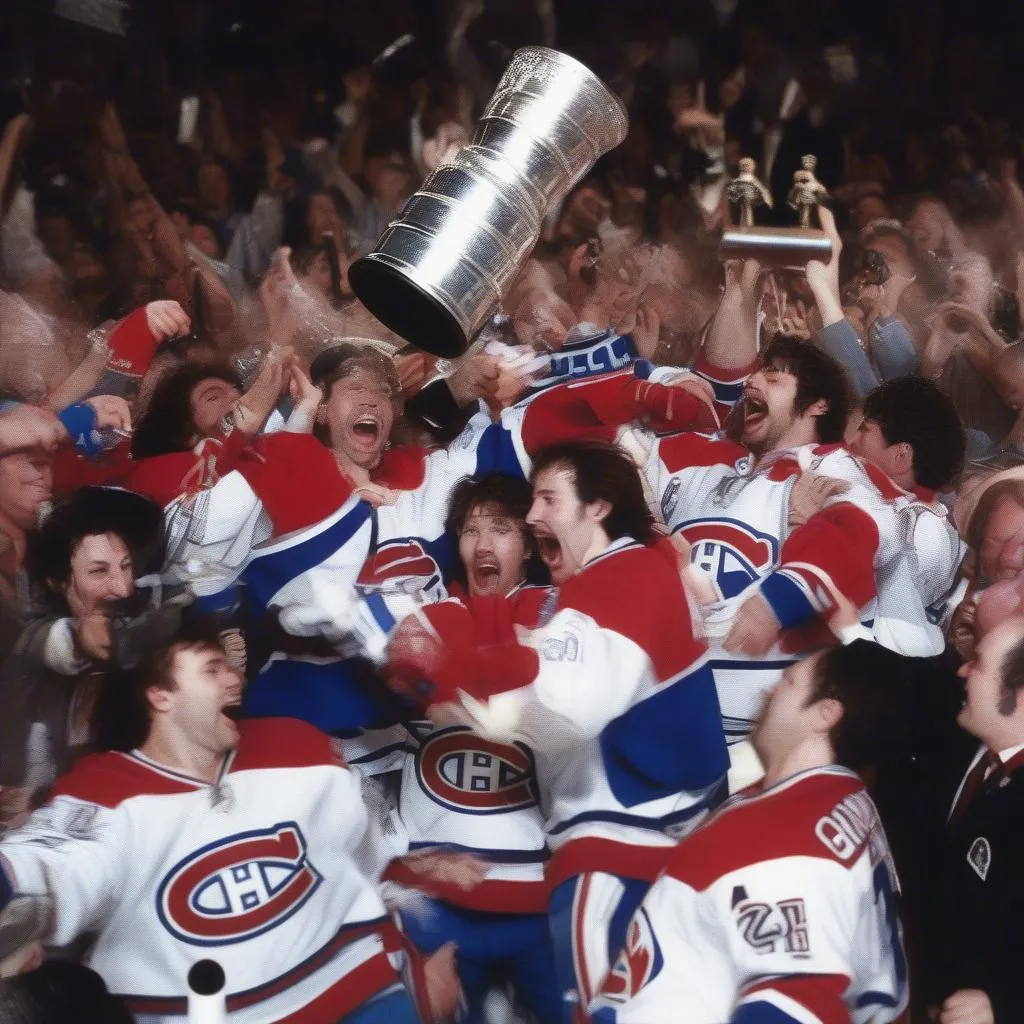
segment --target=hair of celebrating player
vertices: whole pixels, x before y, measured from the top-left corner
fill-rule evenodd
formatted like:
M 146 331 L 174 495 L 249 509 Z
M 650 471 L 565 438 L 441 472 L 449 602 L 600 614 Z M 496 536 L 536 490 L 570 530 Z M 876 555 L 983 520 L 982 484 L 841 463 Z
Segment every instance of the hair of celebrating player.
M 216 361 L 196 363 L 187 362 L 171 369 L 157 384 L 144 414 L 134 426 L 131 444 L 132 458 L 139 459 L 190 450 L 192 439 L 197 432 L 193 419 L 191 401 L 193 391 L 203 380 L 220 379 L 242 391 L 242 382 L 237 372 L 226 362 Z
M 830 731 L 830 739 L 836 762 L 859 773 L 901 748 L 909 712 L 911 660 L 868 640 L 858 639 L 847 645 L 829 648 L 816 660 L 814 688 L 807 704 L 833 698 L 843 706 L 843 715 Z
M 597 441 L 571 441 L 548 446 L 534 455 L 531 479 L 534 483 L 541 471 L 554 467 L 565 467 L 572 471 L 578 499 L 586 505 L 600 500 L 607 502 L 611 509 L 601 525 L 611 541 L 628 535 L 644 544 L 653 538 L 654 518 L 646 499 L 636 466 L 626 453 L 615 444 Z
M 962 469 L 966 446 L 966 435 L 959 416 L 952 402 L 933 382 L 921 377 L 912 375 L 891 380 L 874 389 L 866 398 L 863 410 L 864 418 L 877 424 L 888 446 L 906 442 L 913 451 L 912 464 L 915 481 L 921 486 L 936 490 L 954 481 Z
M 793 375 L 797 381 L 795 409 L 800 416 L 817 401 L 824 400 L 827 405 L 826 411 L 816 417 L 816 429 L 819 441 L 823 443 L 835 443 L 842 440 L 853 405 L 852 394 L 847 373 L 841 364 L 812 343 L 790 336 L 781 334 L 776 336 L 764 353 L 762 362 Z

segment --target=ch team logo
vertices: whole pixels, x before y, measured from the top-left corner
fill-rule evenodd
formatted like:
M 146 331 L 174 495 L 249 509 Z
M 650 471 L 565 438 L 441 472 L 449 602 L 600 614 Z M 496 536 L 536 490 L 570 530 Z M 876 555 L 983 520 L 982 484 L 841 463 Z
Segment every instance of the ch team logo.
M 611 1001 L 624 1003 L 633 998 L 660 973 L 663 966 L 663 957 L 646 912 L 641 907 L 630 923 L 624 947 L 605 981 L 602 994 Z
M 691 562 L 715 579 L 724 598 L 731 598 L 742 592 L 752 582 L 777 563 L 779 546 L 777 538 L 754 529 L 748 525 L 732 519 L 702 519 L 681 524 L 678 530 L 691 546 Z
M 537 801 L 533 771 L 533 759 L 527 748 L 520 745 L 505 745 L 486 740 L 467 729 L 456 727 L 435 733 L 424 742 L 417 759 L 418 779 L 420 786 L 431 799 L 442 806 L 461 813 L 489 814 L 509 812 L 535 806 Z
M 165 877 L 157 893 L 157 911 L 162 923 L 175 937 L 187 943 L 201 946 L 224 945 L 244 941 L 269 931 L 296 913 L 320 885 L 323 877 L 307 860 L 305 838 L 296 823 L 287 821 L 266 829 L 233 835 L 202 848 L 180 861 Z

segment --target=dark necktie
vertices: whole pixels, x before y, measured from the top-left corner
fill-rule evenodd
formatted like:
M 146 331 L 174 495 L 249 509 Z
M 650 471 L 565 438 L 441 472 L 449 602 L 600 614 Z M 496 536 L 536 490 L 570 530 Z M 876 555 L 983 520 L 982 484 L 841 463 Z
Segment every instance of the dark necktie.
M 991 751 L 987 751 L 969 772 L 962 787 L 958 798 L 951 812 L 948 823 L 951 826 L 959 822 L 966 810 L 979 793 L 995 787 L 1004 775 L 1004 766 L 998 755 Z

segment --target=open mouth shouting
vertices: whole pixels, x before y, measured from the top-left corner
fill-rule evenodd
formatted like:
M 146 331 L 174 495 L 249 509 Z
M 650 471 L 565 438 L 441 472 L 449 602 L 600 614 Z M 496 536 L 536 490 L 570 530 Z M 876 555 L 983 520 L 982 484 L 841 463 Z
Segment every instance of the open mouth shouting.
M 233 724 L 237 723 L 242 715 L 242 707 L 241 694 L 239 693 L 228 700 L 221 708 L 221 714 Z
M 360 417 L 352 424 L 350 432 L 356 444 L 368 450 L 375 450 L 379 447 L 382 425 L 377 416 L 366 415 Z
M 548 569 L 553 581 L 557 583 L 561 581 L 567 570 L 567 563 L 563 553 L 561 544 L 554 535 L 535 532 L 540 557 Z
M 501 573 L 501 568 L 497 559 L 492 556 L 483 556 L 473 562 L 472 569 L 474 588 L 478 593 L 487 594 L 497 593 L 499 589 Z

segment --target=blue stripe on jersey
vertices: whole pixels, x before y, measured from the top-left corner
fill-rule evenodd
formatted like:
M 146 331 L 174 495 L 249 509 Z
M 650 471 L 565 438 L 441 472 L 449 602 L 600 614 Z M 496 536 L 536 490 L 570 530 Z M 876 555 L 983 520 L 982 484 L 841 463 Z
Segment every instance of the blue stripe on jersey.
M 723 382 L 715 379 L 694 366 L 693 372 L 711 385 L 716 399 L 720 403 L 732 405 L 736 403 L 741 399 L 746 381 L 745 379 L 737 382 Z
M 605 728 L 600 738 L 605 769 L 611 791 L 618 801 L 628 807 L 685 791 L 698 791 L 714 784 L 727 773 L 729 765 L 716 686 L 710 666 L 704 664 L 659 689 L 654 695 L 635 705 Z
M 760 585 L 761 594 L 766 599 L 784 629 L 805 624 L 816 615 L 816 610 L 807 596 L 797 583 L 780 571 L 776 570 L 763 579 Z
M 13 885 L 1 863 L 0 866 L 0 911 L 10 902 L 13 895 Z
M 396 621 L 389 609 L 383 596 L 379 593 L 370 593 L 365 598 L 366 605 L 378 627 L 386 634 L 394 628 Z
M 663 832 L 717 806 L 727 795 L 727 786 L 724 779 L 722 784 L 714 789 L 707 797 L 685 808 L 659 818 L 654 818 L 611 811 L 596 811 L 584 812 L 548 828 L 549 835 L 558 835 L 578 825 L 594 822 L 615 824 L 645 829 L 654 832 Z
M 493 849 L 468 846 L 454 843 L 440 843 L 436 841 L 418 841 L 409 843 L 409 850 L 428 849 L 442 849 L 446 852 L 464 852 L 479 855 L 492 860 L 508 864 L 536 864 L 545 863 L 550 857 L 550 853 L 546 848 L 536 851 Z
M 275 594 L 291 581 L 303 573 L 325 562 L 348 542 L 372 516 L 372 506 L 360 500 L 354 508 L 320 533 L 285 548 L 262 555 L 257 551 L 247 567 L 244 576 L 252 598 L 260 607 L 266 608 Z
M 473 476 L 480 477 L 495 473 L 522 479 L 524 474 L 514 446 L 511 434 L 501 423 L 493 423 L 484 430 L 477 448 L 477 461 Z
M 734 1013 L 730 1020 L 730 1024 L 803 1024 L 800 1020 L 794 1018 L 775 1005 L 763 1000 L 758 1000 L 742 1004 Z
M 189 607 L 189 612 L 203 615 L 235 610 L 239 603 L 239 584 L 233 584 L 214 594 L 197 597 Z
M 869 991 L 860 995 L 855 1002 L 858 1009 L 868 1006 L 875 1005 L 890 1008 L 895 1008 L 898 1004 L 898 1000 L 889 993 L 881 992 Z
M 354 735 L 362 728 L 384 728 L 408 716 L 408 707 L 367 671 L 365 664 L 355 660 L 320 663 L 283 659 L 270 662 L 245 689 L 243 700 L 244 714 L 253 717 L 291 717 L 301 719 L 329 733 Z

